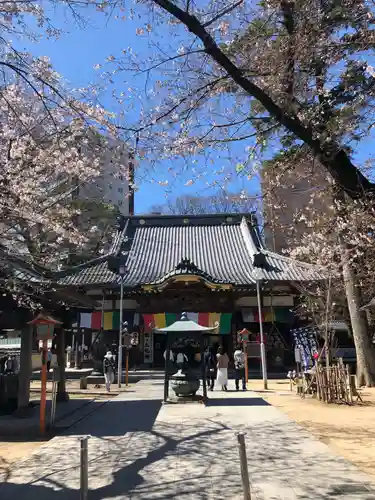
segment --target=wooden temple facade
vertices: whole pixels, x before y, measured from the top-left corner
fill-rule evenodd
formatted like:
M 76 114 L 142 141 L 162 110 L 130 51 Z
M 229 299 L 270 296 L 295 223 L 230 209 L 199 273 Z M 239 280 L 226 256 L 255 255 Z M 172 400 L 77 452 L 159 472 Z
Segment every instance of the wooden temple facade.
M 165 337 L 154 330 L 170 325 L 184 312 L 192 319 L 204 326 L 216 326 L 215 334 L 207 337 L 207 342 L 216 346 L 222 345 L 231 353 L 239 331 L 245 327 L 251 334 L 250 365 L 259 366 L 259 313 L 257 305 L 256 282 L 259 281 L 262 294 L 262 320 L 266 337 L 267 355 L 270 369 L 288 366 L 293 360 L 291 330 L 300 324 L 293 311 L 298 301 L 302 282 L 307 284 L 322 278 L 316 268 L 269 251 L 263 245 L 253 214 L 220 214 L 194 216 L 131 216 L 121 221 L 111 249 L 107 254 L 64 272 L 55 282 L 59 290 L 68 290 L 84 297 L 88 305 L 75 308 L 77 328 L 82 332 L 85 345 L 99 344 L 104 347 L 117 343 L 120 317 L 120 279 L 124 285 L 123 318 L 130 333 L 136 332 L 140 344 L 132 350 L 133 362 L 146 367 L 158 367 L 164 364 Z M 175 346 L 179 350 L 183 349 L 193 362 L 196 355 L 194 343 L 187 339 L 184 345 Z M 119 265 L 124 266 L 125 273 L 122 278 L 119 273 Z

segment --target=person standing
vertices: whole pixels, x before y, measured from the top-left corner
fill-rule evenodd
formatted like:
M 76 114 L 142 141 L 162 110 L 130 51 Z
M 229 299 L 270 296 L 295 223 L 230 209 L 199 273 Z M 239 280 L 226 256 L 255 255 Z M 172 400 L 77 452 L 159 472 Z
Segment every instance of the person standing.
M 216 377 L 216 367 L 217 363 L 216 358 L 214 352 L 214 348 L 211 346 L 209 346 L 206 351 L 204 356 L 204 360 L 206 373 L 207 382 L 209 385 L 209 390 L 213 391 L 214 389 L 214 385 Z
M 245 365 L 245 354 L 242 349 L 241 345 L 237 345 L 234 354 L 235 379 L 235 382 L 236 390 L 239 391 L 239 381 L 242 380 L 242 388 L 244 392 L 246 389 Z
M 220 347 L 218 351 L 217 358 L 217 381 L 218 383 L 221 387 L 223 391 L 227 391 L 228 379 L 228 375 L 229 357 L 224 351 L 223 347 Z
M 174 354 L 172 350 L 169 350 L 169 357 L 168 361 L 173 363 L 174 361 Z M 165 361 L 167 357 L 167 350 L 165 350 L 163 355 L 164 359 Z
M 48 349 L 47 354 L 47 372 L 49 372 L 51 367 L 52 358 L 52 354 L 51 349 Z
M 114 382 L 115 366 L 115 362 L 114 357 L 111 351 L 108 351 L 104 357 L 103 364 L 103 370 L 105 381 L 106 388 L 107 392 L 110 392 L 110 387 L 113 382 Z
M 179 368 L 179 369 L 183 369 L 184 365 L 188 362 L 188 358 L 186 354 L 180 351 L 181 352 L 178 352 L 176 359 L 177 364 Z

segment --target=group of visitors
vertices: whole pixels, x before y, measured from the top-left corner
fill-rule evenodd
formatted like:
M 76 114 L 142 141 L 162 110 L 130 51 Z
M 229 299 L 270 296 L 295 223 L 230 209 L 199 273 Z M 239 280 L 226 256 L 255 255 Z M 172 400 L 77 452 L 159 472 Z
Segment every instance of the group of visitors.
M 216 355 L 214 349 L 211 345 L 205 353 L 204 363 L 205 362 L 206 375 L 209 385 L 209 390 L 214 391 L 215 382 L 216 380 L 218 386 L 224 391 L 228 391 L 228 370 L 230 362 L 229 356 L 225 351 L 223 347 L 220 346 Z M 242 389 L 246 391 L 245 364 L 245 354 L 242 349 L 242 345 L 237 345 L 233 357 L 235 373 L 235 385 L 237 392 L 239 390 L 240 379 L 242 382 Z
M 19 365 L 18 358 L 16 355 L 12 354 L 6 354 L 0 357 L 0 374 L 15 374 L 19 372 Z

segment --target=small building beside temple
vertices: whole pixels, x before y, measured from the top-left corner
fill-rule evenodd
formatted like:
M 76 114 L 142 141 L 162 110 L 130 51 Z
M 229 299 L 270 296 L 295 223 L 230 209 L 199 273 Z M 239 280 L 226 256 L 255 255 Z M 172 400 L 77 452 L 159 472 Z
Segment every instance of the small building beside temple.
M 301 294 L 301 286 L 324 278 L 315 267 L 269 251 L 264 246 L 259 232 L 257 220 L 253 214 L 217 214 L 186 216 L 162 215 L 131 216 L 121 221 L 111 249 L 107 254 L 72 269 L 57 281 L 58 287 L 76 291 L 97 307 L 77 308 L 77 326 L 84 334 L 84 343 L 89 345 L 94 341 L 107 345 L 117 343 L 120 317 L 120 279 L 124 283 L 123 318 L 130 333 L 136 332 L 139 340 L 137 351 L 137 363 L 151 368 L 164 365 L 165 336 L 153 331 L 172 324 L 183 312 L 203 326 L 216 326 L 215 334 L 207 336 L 207 343 L 214 345 L 222 345 L 231 353 L 239 330 L 246 328 L 250 333 L 251 343 L 249 347 L 250 366 L 259 367 L 259 351 L 257 347 L 260 317 L 257 305 L 256 282 L 260 283 L 262 304 L 262 319 L 265 333 L 269 370 L 293 363 L 293 339 L 290 330 L 301 324 L 294 313 Z M 183 349 L 193 361 L 196 355 L 194 343 L 187 340 L 179 349 Z M 125 270 L 123 278 L 118 275 L 118 261 L 123 263 Z

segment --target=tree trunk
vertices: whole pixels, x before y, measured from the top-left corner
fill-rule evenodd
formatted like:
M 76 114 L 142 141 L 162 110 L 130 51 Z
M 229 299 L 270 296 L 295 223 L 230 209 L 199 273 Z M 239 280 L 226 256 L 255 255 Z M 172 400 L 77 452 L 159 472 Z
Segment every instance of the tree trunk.
M 65 370 L 66 366 L 65 345 L 65 331 L 63 328 L 57 333 L 56 344 L 56 351 L 57 359 L 59 374 L 59 378 L 57 394 L 57 401 L 69 401 L 69 396 L 66 390 L 66 375 Z
M 30 382 L 32 370 L 32 355 L 33 333 L 33 326 L 27 325 L 22 329 L 21 336 L 20 368 L 19 376 L 18 399 L 18 406 L 17 413 L 20 414 L 27 412 L 30 398 Z
M 356 351 L 357 363 L 357 368 L 358 386 L 365 385 L 368 387 L 375 386 L 375 353 L 371 338 L 368 333 L 367 328 L 366 313 L 360 310 L 361 305 L 360 298 L 360 291 L 356 281 L 356 277 L 349 259 L 349 251 L 345 243 L 341 240 L 341 255 L 344 285 L 350 317 Z

